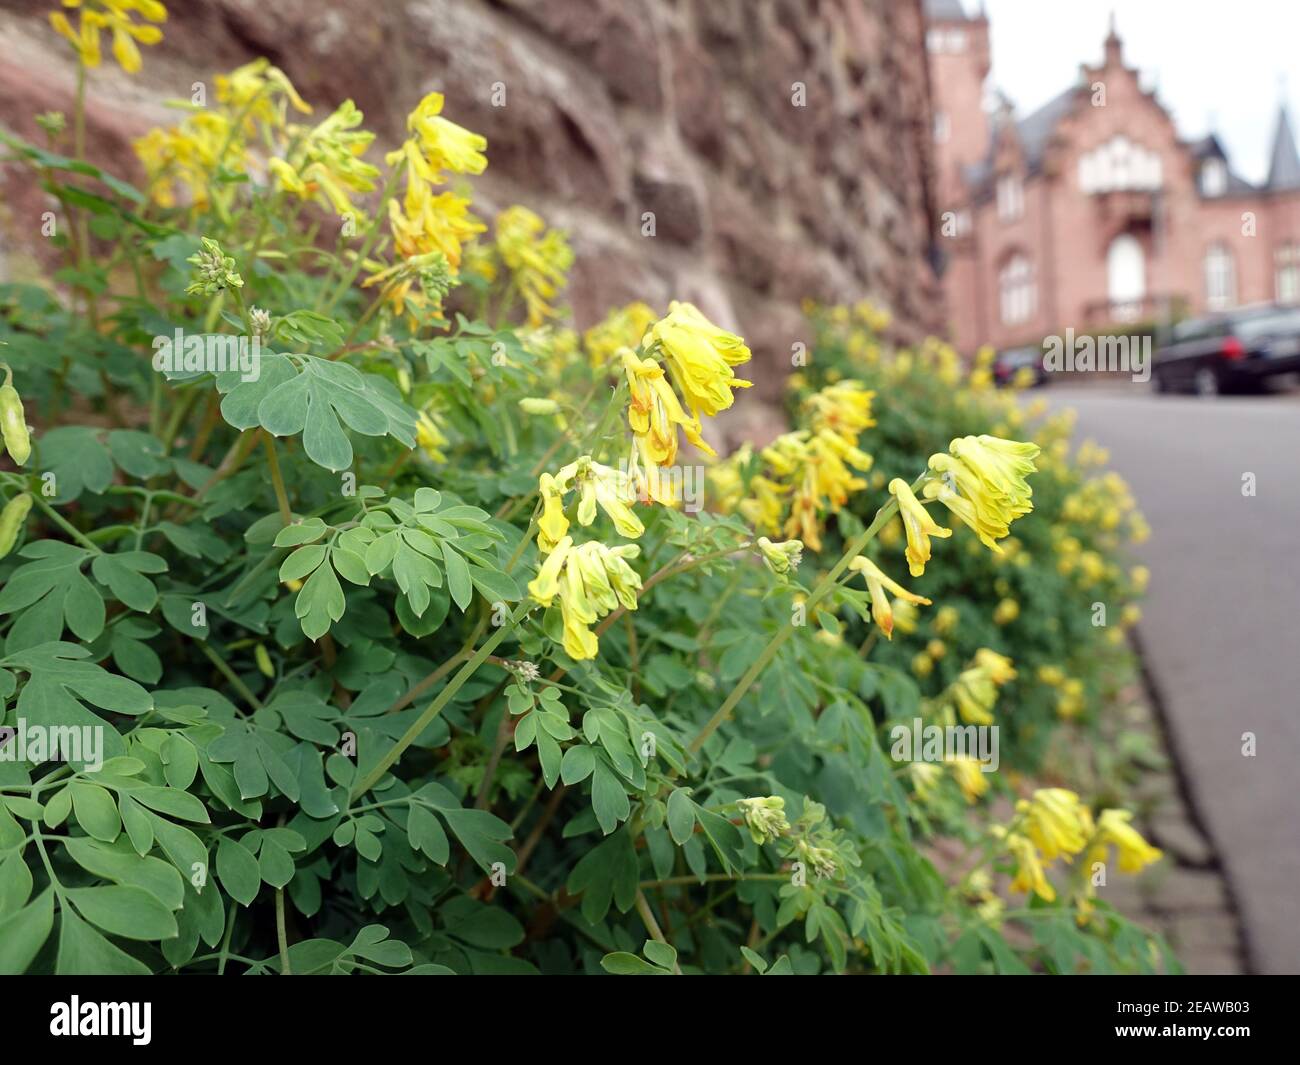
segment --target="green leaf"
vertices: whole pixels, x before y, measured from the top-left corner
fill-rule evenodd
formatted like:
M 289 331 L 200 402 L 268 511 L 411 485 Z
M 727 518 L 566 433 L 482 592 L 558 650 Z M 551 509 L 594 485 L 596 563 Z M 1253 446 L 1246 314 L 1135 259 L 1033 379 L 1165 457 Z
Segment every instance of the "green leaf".
M 26 906 L 0 921 L 0 975 L 18 975 L 26 970 L 48 937 L 52 927 L 54 892 L 48 888 Z
M 113 464 L 107 449 L 100 441 L 97 430 L 83 426 L 64 426 L 45 433 L 40 438 L 40 456 L 44 473 L 54 473 L 54 494 L 48 501 L 59 505 L 74 501 L 86 490 L 99 495 L 107 489 L 113 478 Z
M 60 930 L 55 972 L 61 975 L 150 975 L 148 967 L 115 945 L 82 920 L 69 907 L 65 906 L 60 909 Z
M 65 897 L 73 904 L 80 915 L 104 931 L 130 939 L 149 941 L 165 939 L 177 935 L 178 928 L 171 911 L 145 889 L 130 885 L 112 885 L 83 888 L 65 888 Z
M 106 789 L 75 780 L 70 786 L 73 808 L 78 823 L 87 834 L 96 839 L 108 842 L 115 840 L 121 832 L 122 824 L 112 796 Z
M 561 779 L 565 785 L 573 785 L 586 779 L 594 771 L 596 764 L 595 754 L 591 747 L 584 744 L 575 744 L 567 749 L 564 754 L 561 766 Z
M 687 842 L 694 835 L 695 817 L 695 805 L 686 789 L 678 788 L 671 793 L 667 802 L 667 823 L 670 835 L 679 846 Z
M 245 906 L 250 905 L 257 895 L 262 881 L 261 871 L 256 859 L 250 850 L 241 843 L 223 836 L 218 845 L 216 859 L 216 871 L 223 887 L 230 896 Z

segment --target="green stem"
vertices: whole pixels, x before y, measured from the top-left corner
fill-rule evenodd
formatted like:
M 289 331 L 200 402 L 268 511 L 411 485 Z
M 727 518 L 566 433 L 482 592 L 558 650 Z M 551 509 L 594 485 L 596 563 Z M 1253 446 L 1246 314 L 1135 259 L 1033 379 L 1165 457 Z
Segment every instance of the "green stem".
M 795 630 L 793 623 L 785 623 L 771 638 L 758 657 L 733 688 L 726 699 L 689 745 L 688 751 L 695 755 L 723 723 L 729 719 L 736 705 L 766 668 Z M 848 544 L 841 558 L 826 576 L 815 586 L 806 603 L 806 609 L 809 614 L 833 589 L 853 558 L 861 554 L 867 545 L 894 515 L 898 508 L 896 499 L 892 497 L 878 511 L 872 523 Z M 928 474 L 923 474 L 912 483 L 914 492 L 927 479 Z
M 281 975 L 292 975 L 288 952 L 284 898 L 284 893 L 282 888 L 276 890 L 275 901 L 276 927 L 281 965 Z
M 457 672 L 438 695 L 368 773 L 353 787 L 350 798 L 354 800 L 372 788 L 390 767 L 398 761 L 402 754 L 442 711 L 463 685 L 478 669 L 532 607 L 526 603 L 514 612 L 509 623 L 501 626 Z

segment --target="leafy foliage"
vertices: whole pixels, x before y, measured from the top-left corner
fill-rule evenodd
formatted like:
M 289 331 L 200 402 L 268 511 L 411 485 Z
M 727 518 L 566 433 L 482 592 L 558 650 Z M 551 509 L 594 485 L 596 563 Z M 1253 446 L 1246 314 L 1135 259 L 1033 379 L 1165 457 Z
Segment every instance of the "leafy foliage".
M 226 124 L 230 153 L 203 172 L 183 166 L 192 121 L 140 144 L 151 178 L 144 192 L 63 151 L 52 125 L 48 150 L 4 136 L 11 161 L 34 168 L 62 203 L 59 285 L 0 285 L 0 346 L 34 427 L 31 459 L 0 471 L 0 494 L 35 504 L 0 564 L 0 723 L 15 731 L 0 749 L 0 973 L 750 973 L 1151 970 L 1151 940 L 1099 901 L 1083 925 L 1071 904 L 1033 903 L 1032 945 L 1002 934 L 1006 920 L 962 878 L 951 885 L 931 861 L 923 837 L 938 825 L 986 840 L 955 796 L 922 803 L 882 743 L 887 723 L 920 713 L 923 692 L 897 656 L 857 653 L 866 595 L 843 584 L 821 593 L 837 550 L 771 571 L 745 520 L 640 502 L 639 586 L 601 616 L 596 658 L 566 654 L 564 610 L 528 589 L 538 570 L 539 473 L 584 456 L 613 465 L 628 454 L 621 418 L 631 387 L 603 345 L 630 310 L 584 342 L 551 304 L 569 258 L 562 234 L 538 234 L 517 208 L 511 232 L 471 242 L 481 225 L 437 251 L 403 228 L 429 177 L 411 172 L 401 212 L 354 140 L 303 156 L 322 137 L 358 136 L 354 107 L 311 131 L 287 122 L 296 95 L 275 68 L 254 64 L 235 72 L 267 106 L 236 114 L 226 99 L 210 116 Z M 878 466 L 907 477 L 951 434 L 987 428 L 939 404 L 921 375 L 898 393 L 874 446 Z M 965 564 L 931 595 L 956 598 L 975 646 L 995 643 L 978 615 L 999 575 Z M 1040 652 L 1049 659 L 1078 634 L 1051 606 L 1060 589 L 1033 570 L 1016 587 L 1039 621 L 1060 620 Z M 588 537 L 621 538 L 605 502 L 573 513 Z M 1016 657 L 1037 638 L 1026 612 L 1000 645 Z M 247 166 L 245 120 L 281 167 Z M 212 365 L 211 356 L 255 338 L 259 362 Z M 346 205 L 361 221 L 331 249 L 320 241 Z M 833 535 L 856 538 L 870 515 L 854 501 Z M 463 130 L 459 172 L 480 170 L 474 136 Z M 57 759 L 24 744 L 57 731 L 65 746 Z M 160 365 L 161 340 L 186 338 L 179 363 Z M 1041 736 L 1054 722 L 1024 696 Z M 744 344 L 704 323 L 732 355 Z M 820 597 L 808 626 L 791 620 Z M 676 309 L 676 328 L 703 328 Z

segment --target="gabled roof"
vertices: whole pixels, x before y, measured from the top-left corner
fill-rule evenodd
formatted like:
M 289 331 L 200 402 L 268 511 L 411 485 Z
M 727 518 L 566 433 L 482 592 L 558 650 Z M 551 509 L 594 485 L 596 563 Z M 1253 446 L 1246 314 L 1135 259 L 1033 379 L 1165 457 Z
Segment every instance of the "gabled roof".
M 1016 132 L 1025 154 L 1028 169 L 1033 173 L 1040 166 L 1047 147 L 1058 124 L 1072 109 L 1078 92 L 1077 86 L 1072 86 L 1053 98 L 1016 124 Z
M 1284 105 L 1279 108 L 1278 120 L 1273 142 L 1266 188 L 1270 191 L 1300 188 L 1300 162 L 1287 111 Z

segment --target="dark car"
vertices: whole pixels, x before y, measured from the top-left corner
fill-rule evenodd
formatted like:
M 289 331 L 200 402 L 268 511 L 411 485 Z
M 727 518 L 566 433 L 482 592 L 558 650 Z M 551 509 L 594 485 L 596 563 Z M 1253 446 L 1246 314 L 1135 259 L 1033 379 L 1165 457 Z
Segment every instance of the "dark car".
M 1300 371 L 1300 308 L 1269 305 L 1233 311 L 1181 321 L 1161 341 L 1154 358 L 1153 385 L 1158 392 L 1193 392 L 1206 396 L 1225 392 L 1259 390 L 1266 378 Z
M 992 364 L 992 372 L 997 385 L 1009 385 L 1021 369 L 1027 368 L 1033 371 L 1032 385 L 1036 386 L 1045 383 L 1046 379 L 1042 353 L 1037 347 L 1023 347 L 1002 351 L 996 355 Z

